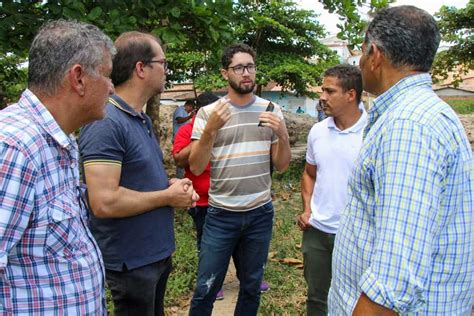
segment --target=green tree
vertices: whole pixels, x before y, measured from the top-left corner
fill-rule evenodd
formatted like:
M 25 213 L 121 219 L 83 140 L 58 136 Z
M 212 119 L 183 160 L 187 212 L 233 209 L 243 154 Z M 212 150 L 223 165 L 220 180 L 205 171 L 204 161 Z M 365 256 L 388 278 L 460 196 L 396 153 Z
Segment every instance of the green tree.
M 91 23 L 97 25 L 113 38 L 126 31 L 135 30 L 150 32 L 159 36 L 170 50 L 170 62 L 179 66 L 171 74 L 169 78 L 178 80 L 186 78 L 188 73 L 193 73 L 202 68 L 206 60 L 201 58 L 208 56 L 215 46 L 223 42 L 228 42 L 231 37 L 228 21 L 232 13 L 232 0 L 217 1 L 207 0 L 180 1 L 160 0 L 104 1 L 87 0 L 83 1 L 66 0 L 56 1 L 41 1 L 21 0 L 19 1 L 4 1 L 0 3 L 0 51 L 2 55 L 11 54 L 20 59 L 26 59 L 29 46 L 39 27 L 48 20 L 61 18 L 68 19 L 74 19 Z M 194 61 L 197 65 L 189 65 L 189 55 L 195 56 Z M 0 91 L 5 91 L 4 82 L 0 82 Z M 5 70 L 1 68 L 0 74 Z
M 0 58 L 0 103 L 0 109 L 2 109 L 19 95 L 26 85 L 27 69 L 22 65 L 25 60 L 13 54 L 8 54 Z
M 380 9 L 386 7 L 391 3 L 393 3 L 397 0 L 317 0 L 323 4 L 325 9 L 331 13 L 335 13 L 339 15 L 339 19 L 341 23 L 337 25 L 340 31 L 337 35 L 338 38 L 348 41 L 350 48 L 358 47 L 360 48 L 364 38 L 364 32 L 368 24 L 368 19 L 376 13 Z
M 185 18 L 187 22 L 185 26 L 186 33 L 186 37 L 172 43 L 167 42 L 168 47 L 167 58 L 170 63 L 170 70 L 168 74 L 168 80 L 172 82 L 179 82 L 190 81 L 194 83 L 195 93 L 196 89 L 203 90 L 212 90 L 218 87 L 222 86 L 222 80 L 217 76 L 219 67 L 219 58 L 222 47 L 228 44 L 234 40 L 232 24 L 228 22 L 233 20 L 233 3 L 230 1 L 211 1 L 204 7 L 196 8 L 192 7 L 192 14 Z
M 278 1 L 267 1 L 241 0 L 236 5 L 236 15 L 235 34 L 237 39 L 253 47 L 257 53 L 258 74 L 257 79 L 257 93 L 261 92 L 262 87 L 272 81 L 280 85 L 284 91 L 293 91 L 298 95 L 316 96 L 309 88 L 319 84 L 322 72 L 328 67 L 338 63 L 336 55 L 318 41 L 327 34 L 317 20 L 317 16 L 314 12 L 297 8 L 295 2 L 286 0 Z
M 172 61 L 172 73 L 176 72 L 176 76 L 171 76 L 172 79 L 187 80 L 193 81 L 196 88 L 200 90 L 211 90 L 222 87 L 227 84 L 219 74 L 220 65 L 220 57 L 225 46 L 233 42 L 244 42 L 253 47 L 257 52 L 258 75 L 257 80 L 258 85 L 257 93 L 261 92 L 263 86 L 273 81 L 279 84 L 285 91 L 293 91 L 300 95 L 316 96 L 308 88 L 318 84 L 323 70 L 329 66 L 338 63 L 335 55 L 318 41 L 325 35 L 323 27 L 317 23 L 317 15 L 310 11 L 298 9 L 293 1 L 268 1 L 242 0 L 234 3 L 233 14 L 226 19 L 226 24 L 231 31 L 222 41 L 207 51 L 195 49 L 189 52 L 170 52 L 168 55 Z
M 474 0 L 470 0 L 465 8 L 457 9 L 454 7 L 442 6 L 435 16 L 438 20 L 438 22 L 443 41 L 451 44 L 448 50 L 442 51 L 437 54 L 432 70 L 432 75 L 437 79 L 446 79 L 449 73 L 453 74 L 454 84 L 457 87 L 462 80 L 462 75 L 466 73 L 474 68 Z
M 307 87 L 317 84 L 323 69 L 337 62 L 333 53 L 317 40 L 325 35 L 324 29 L 318 24 L 316 15 L 310 11 L 298 10 L 293 1 L 281 0 L 264 1 L 246 0 L 237 1 L 187 0 L 176 1 L 164 0 L 101 1 L 90 0 L 78 1 L 71 0 L 43 1 L 20 0 L 18 1 L 5 1 L 0 4 L 0 51 L 3 55 L 12 54 L 21 60 L 26 58 L 29 45 L 39 26 L 47 20 L 61 18 L 81 20 L 97 25 L 113 38 L 125 31 L 136 30 L 151 32 L 159 36 L 167 46 L 167 56 L 170 62 L 169 81 L 183 81 L 192 80 L 200 90 L 209 90 L 225 85 L 218 72 L 222 49 L 231 42 L 245 41 L 257 50 L 259 70 L 258 83 L 260 87 L 272 80 L 281 85 L 284 90 L 291 90 L 301 95 L 313 95 Z M 4 82 L 0 82 L 1 91 L 5 91 Z

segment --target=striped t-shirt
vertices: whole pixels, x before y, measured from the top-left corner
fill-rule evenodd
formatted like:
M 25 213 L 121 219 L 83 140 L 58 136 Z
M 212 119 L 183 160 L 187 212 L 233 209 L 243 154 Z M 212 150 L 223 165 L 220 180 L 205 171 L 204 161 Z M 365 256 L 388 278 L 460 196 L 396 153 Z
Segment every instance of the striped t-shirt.
M 271 185 L 270 162 L 270 153 L 271 145 L 279 140 L 276 134 L 268 127 L 259 127 L 259 114 L 265 111 L 270 102 L 259 97 L 255 96 L 249 104 L 241 106 L 230 103 L 231 118 L 218 132 L 213 147 L 210 160 L 211 166 L 211 182 L 209 194 L 209 205 L 232 211 L 248 211 L 263 205 L 271 200 L 270 189 Z M 207 122 L 218 101 L 200 109 L 196 117 L 192 135 L 193 140 L 200 139 Z M 283 116 L 279 106 L 275 104 L 273 112 L 283 120 Z

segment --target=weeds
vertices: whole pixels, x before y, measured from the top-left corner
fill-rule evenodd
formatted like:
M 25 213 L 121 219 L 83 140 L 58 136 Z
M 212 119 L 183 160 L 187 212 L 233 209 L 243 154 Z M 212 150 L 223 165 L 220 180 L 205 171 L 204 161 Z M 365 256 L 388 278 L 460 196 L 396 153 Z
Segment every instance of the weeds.
M 185 210 L 177 209 L 175 217 L 175 226 L 176 250 L 173 256 L 173 270 L 168 281 L 165 299 L 165 306 L 173 306 L 180 305 L 188 301 L 191 292 L 194 288 L 196 277 L 198 260 L 197 253 L 195 230 L 191 216 L 189 216 Z
M 273 235 L 270 247 L 270 255 L 265 274 L 265 280 L 271 285 L 271 290 L 262 297 L 259 314 L 264 315 L 303 315 L 305 310 L 306 287 L 301 266 L 288 265 L 281 263 L 282 259 L 289 258 L 302 261 L 302 256 L 300 248 L 302 235 L 296 224 L 296 218 L 301 213 L 302 207 L 300 192 L 300 181 L 305 159 L 301 160 L 292 162 L 288 170 L 283 173 L 275 173 L 273 177 L 274 181 L 273 186 L 275 197 L 274 203 L 275 211 L 275 220 L 273 230 Z
M 459 114 L 469 114 L 474 113 L 474 100 L 447 100 L 446 102 Z

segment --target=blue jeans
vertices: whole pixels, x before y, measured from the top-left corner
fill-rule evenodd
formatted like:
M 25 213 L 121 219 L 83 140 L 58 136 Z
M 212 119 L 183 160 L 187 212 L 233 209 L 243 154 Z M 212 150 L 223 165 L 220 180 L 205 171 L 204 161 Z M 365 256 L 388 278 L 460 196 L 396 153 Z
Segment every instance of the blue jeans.
M 193 219 L 194 224 L 196 231 L 197 243 L 197 247 L 198 251 L 200 251 L 203 228 L 205 220 L 207 213 L 208 206 L 198 206 L 188 209 L 189 216 L 190 215 Z
M 211 315 L 217 292 L 221 289 L 231 257 L 233 254 L 240 283 L 240 289 L 234 315 L 256 315 L 260 301 L 260 285 L 262 280 L 271 238 L 274 213 L 272 203 L 271 202 L 247 212 L 233 212 L 209 206 L 203 230 L 196 289 L 193 296 L 189 315 L 203 316 Z

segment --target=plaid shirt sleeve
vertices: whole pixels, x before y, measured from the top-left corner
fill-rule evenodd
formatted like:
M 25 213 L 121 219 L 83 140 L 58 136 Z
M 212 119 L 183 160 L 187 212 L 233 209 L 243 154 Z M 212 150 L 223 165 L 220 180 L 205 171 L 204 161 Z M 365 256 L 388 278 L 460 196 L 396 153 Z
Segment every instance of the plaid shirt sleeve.
M 415 310 L 427 300 L 424 288 L 431 272 L 432 241 L 437 229 L 436 225 L 440 200 L 443 168 L 446 162 L 439 158 L 443 155 L 443 150 L 425 127 L 409 120 L 395 120 L 384 133 L 375 164 L 374 185 L 376 204 L 373 216 L 376 224 L 375 245 L 369 266 L 359 281 L 359 287 L 372 301 L 390 308 L 400 313 L 404 313 Z
M 8 296 L 8 287 L 6 287 L 5 270 L 8 263 L 8 256 L 10 251 L 20 240 L 29 222 L 30 216 L 34 205 L 35 185 L 37 174 L 36 169 L 23 152 L 0 141 L 0 271 L 2 292 Z M 7 297 L 6 306 L 9 301 Z

